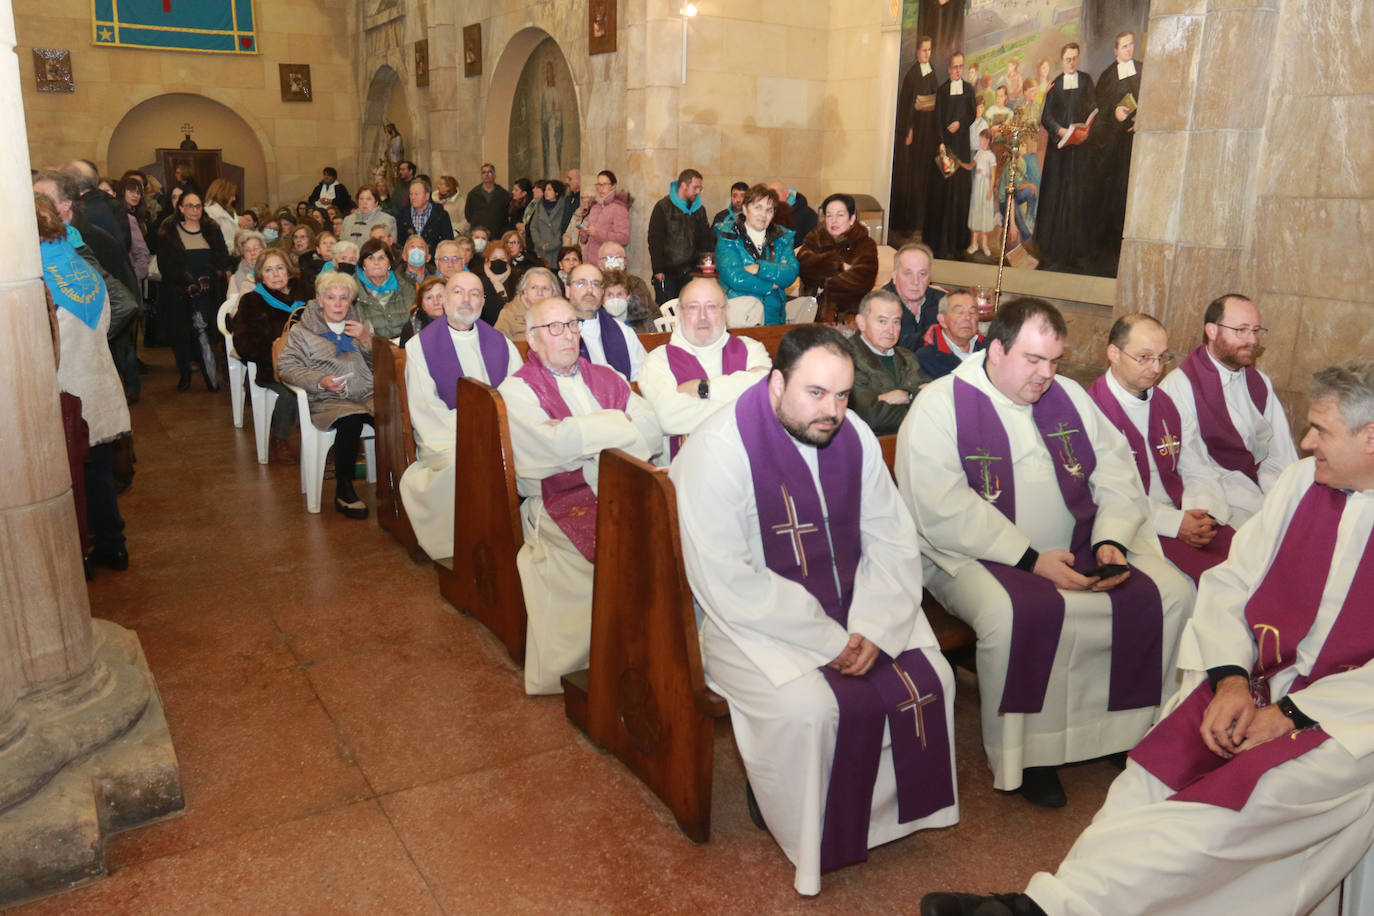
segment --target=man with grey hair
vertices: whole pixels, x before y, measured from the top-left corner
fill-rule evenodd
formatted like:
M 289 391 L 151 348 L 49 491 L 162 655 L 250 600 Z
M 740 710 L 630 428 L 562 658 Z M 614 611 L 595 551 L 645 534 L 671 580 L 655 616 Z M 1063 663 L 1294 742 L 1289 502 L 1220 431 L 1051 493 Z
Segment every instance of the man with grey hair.
M 930 247 L 922 243 L 910 243 L 897 250 L 894 257 L 892 277 L 883 288 L 897 295 L 903 304 L 902 327 L 898 342 L 901 346 L 913 352 L 921 347 L 925 331 L 937 322 L 939 302 L 945 294 L 941 289 L 931 286 L 931 272 L 934 256 Z
M 986 346 L 985 338 L 978 330 L 978 307 L 973 294 L 967 291 L 956 291 L 945 295 L 938 304 L 937 326 L 928 330 L 924 339 L 928 342 L 915 352 L 922 369 L 932 378 L 939 378 L 952 372 L 961 363 Z
M 116 217 L 110 204 L 110 199 L 99 187 L 100 177 L 95 165 L 88 160 L 71 160 L 59 170 L 74 182 L 84 211 L 85 221 L 98 226 L 120 242 L 126 257 L 131 245 L 130 228 L 127 219 L 121 220 Z
M 1229 559 L 1202 579 L 1195 615 L 1185 633 L 1178 662 L 1186 677 L 1167 714 L 1136 748 L 1100 810 L 1054 874 L 1036 874 L 1024 894 L 981 897 L 965 894 L 930 894 L 922 901 L 922 916 L 1073 913 L 1265 911 L 1291 913 L 1370 913 L 1368 881 L 1340 883 L 1358 867 L 1361 879 L 1369 877 L 1374 805 L 1374 631 L 1368 624 L 1369 596 L 1374 588 L 1374 362 L 1367 358 L 1314 373 L 1304 447 L 1313 455 L 1285 469 L 1255 517 L 1237 532 Z
M 898 345 L 904 309 L 899 298 L 887 289 L 876 289 L 866 294 L 861 301 L 856 319 L 858 331 L 848 340 L 855 364 L 854 386 L 849 405 L 878 435 L 896 434 L 916 395 L 931 379 L 922 369 L 914 353 Z

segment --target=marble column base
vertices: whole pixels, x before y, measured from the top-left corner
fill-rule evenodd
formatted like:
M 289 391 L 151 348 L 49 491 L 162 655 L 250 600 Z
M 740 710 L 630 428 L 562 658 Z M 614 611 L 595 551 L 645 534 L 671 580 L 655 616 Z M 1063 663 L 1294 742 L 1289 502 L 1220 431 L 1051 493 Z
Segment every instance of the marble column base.
M 95 642 L 94 675 L 64 689 L 21 700 L 0 735 L 0 786 L 9 790 L 9 804 L 0 811 L 0 907 L 86 883 L 105 874 L 104 843 L 113 834 L 181 813 L 185 805 L 181 790 L 178 765 L 158 694 L 135 633 L 104 620 L 92 620 Z

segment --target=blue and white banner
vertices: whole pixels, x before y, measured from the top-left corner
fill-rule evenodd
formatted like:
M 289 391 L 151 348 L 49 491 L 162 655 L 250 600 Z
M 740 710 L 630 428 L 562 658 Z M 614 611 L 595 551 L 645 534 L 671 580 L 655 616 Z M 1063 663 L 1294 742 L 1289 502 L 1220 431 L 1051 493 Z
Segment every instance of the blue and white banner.
M 93 43 L 97 45 L 165 50 L 242 54 L 257 54 L 253 0 L 92 0 Z

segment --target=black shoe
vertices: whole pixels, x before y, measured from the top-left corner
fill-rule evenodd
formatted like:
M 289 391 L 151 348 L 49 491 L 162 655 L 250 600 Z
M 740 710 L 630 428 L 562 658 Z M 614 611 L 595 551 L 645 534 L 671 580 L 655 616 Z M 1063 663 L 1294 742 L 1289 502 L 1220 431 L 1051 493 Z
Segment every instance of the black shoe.
M 1104 759 L 1120 770 L 1124 770 L 1127 764 L 1129 752 L 1123 751 L 1108 755 Z
M 181 372 L 177 386 L 177 391 L 182 392 L 189 390 L 191 383 L 191 375 L 189 371 Z
M 129 568 L 129 555 L 124 547 L 112 552 L 98 551 L 92 551 L 88 558 L 89 566 L 94 567 L 103 567 L 123 572 Z
M 1030 898 L 1023 894 L 980 895 L 960 893 L 930 893 L 921 898 L 920 916 L 1046 916 L 1043 910 Z
M 1050 808 L 1059 808 L 1066 805 L 1067 797 L 1058 776 L 1058 767 L 1049 766 L 1023 768 L 1023 779 L 1020 791 L 1026 799 L 1034 804 Z
M 335 501 L 336 510 L 347 517 L 358 519 L 366 519 L 368 515 L 368 507 L 354 494 L 336 494 Z
M 137 359 L 138 370 L 139 374 L 147 374 L 151 371 L 151 367 L 141 359 Z
M 746 781 L 746 800 L 748 812 L 751 819 L 755 826 L 760 829 L 767 829 L 767 826 L 751 786 Z

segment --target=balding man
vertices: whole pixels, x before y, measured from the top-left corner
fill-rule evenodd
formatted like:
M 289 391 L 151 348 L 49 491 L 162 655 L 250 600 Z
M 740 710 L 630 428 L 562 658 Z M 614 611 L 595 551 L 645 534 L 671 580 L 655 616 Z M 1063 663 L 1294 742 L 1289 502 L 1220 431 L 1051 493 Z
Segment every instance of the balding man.
M 96 167 L 88 160 L 72 160 L 64 165 L 60 170 L 76 184 L 78 191 L 78 199 L 83 206 L 83 215 L 86 222 L 96 225 L 120 242 L 126 257 L 131 245 L 130 227 L 127 219 L 120 219 L 115 216 L 108 196 L 99 189 L 100 177 Z
M 924 339 L 930 339 L 915 352 L 922 369 L 933 379 L 947 375 L 975 353 L 986 347 L 985 337 L 978 330 L 978 307 L 973 294 L 965 290 L 946 294 L 938 301 L 937 328 L 928 329 Z
M 517 557 L 528 617 L 525 674 L 527 694 L 559 693 L 561 675 L 586 667 L 589 650 L 597 507 L 596 493 L 599 455 L 603 449 L 617 448 L 646 461 L 661 452 L 661 430 L 652 408 L 614 370 L 594 364 L 579 354 L 581 318 L 566 299 L 548 299 L 532 307 L 526 316 L 529 362 L 499 386 L 507 407 L 521 509 L 524 542 Z
M 1205 341 L 1159 384 L 1189 420 L 1196 423 L 1209 458 L 1219 474 L 1231 509 L 1231 524 L 1238 526 L 1255 514 L 1284 469 L 1298 460 L 1288 421 L 1268 376 L 1255 367 L 1267 329 L 1260 325 L 1260 313 L 1254 302 L 1240 294 L 1223 295 L 1208 305 L 1203 316 Z
M 848 340 L 855 366 L 854 386 L 849 405 L 879 435 L 896 434 L 917 393 L 930 379 L 922 370 L 915 354 L 897 345 L 904 308 L 896 295 L 884 289 L 870 291 L 861 301 L 856 321 L 858 332 Z
M 735 400 L 769 371 L 773 362 L 766 348 L 755 339 L 729 334 L 726 329 L 726 295 L 718 283 L 709 279 L 693 279 L 682 288 L 678 306 L 679 322 L 668 343 L 647 355 L 639 381 L 642 394 L 655 410 L 664 433 L 670 437 L 670 457 L 676 454 L 683 440 L 706 419 Z
M 480 278 L 469 272 L 458 272 L 446 284 L 444 305 L 446 321 L 433 321 L 407 342 L 405 371 L 408 403 L 416 445 L 416 461 L 404 471 L 398 490 L 420 546 L 433 560 L 452 556 L 454 528 L 456 421 L 456 395 L 458 379 L 467 376 L 496 387 L 523 364 L 515 345 L 480 318 L 485 299 Z
M 646 352 L 636 333 L 624 322 L 614 317 L 602 308 L 604 297 L 604 279 L 600 269 L 590 263 L 577 266 L 571 273 L 567 286 L 568 299 L 583 323 L 581 331 L 581 354 L 596 364 L 609 366 L 618 372 L 628 381 L 637 381 Z

